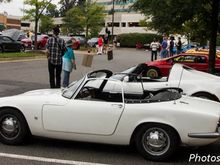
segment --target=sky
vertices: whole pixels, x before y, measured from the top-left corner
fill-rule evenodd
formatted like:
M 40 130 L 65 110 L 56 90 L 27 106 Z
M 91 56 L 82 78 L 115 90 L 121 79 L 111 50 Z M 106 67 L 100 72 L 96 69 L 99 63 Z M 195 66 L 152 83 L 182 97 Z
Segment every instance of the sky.
M 0 6 L 0 13 L 6 12 L 10 15 L 17 16 L 23 16 L 23 11 L 22 13 L 21 9 L 26 8 L 24 9 L 28 8 L 28 6 L 23 4 L 23 0 L 12 0 L 12 2 L 8 3 L 1 3 Z M 56 4 L 60 1 L 58 0 L 52 0 L 52 3 Z

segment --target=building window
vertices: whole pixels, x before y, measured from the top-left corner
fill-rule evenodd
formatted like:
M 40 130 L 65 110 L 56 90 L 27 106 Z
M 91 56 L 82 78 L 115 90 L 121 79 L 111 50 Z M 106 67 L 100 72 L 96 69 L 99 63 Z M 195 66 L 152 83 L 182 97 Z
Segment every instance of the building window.
M 139 25 L 140 27 L 139 22 L 129 22 L 128 25 L 130 27 L 139 27 Z
M 114 27 L 119 27 L 120 23 L 119 25 L 119 22 L 115 22 L 114 25 Z M 112 23 L 110 22 L 108 22 L 107 25 L 108 27 L 112 27 Z
M 126 27 L 126 23 L 124 22 L 122 22 L 121 25 L 122 27 Z
M 30 27 L 30 23 L 21 23 L 21 26 L 24 27 Z

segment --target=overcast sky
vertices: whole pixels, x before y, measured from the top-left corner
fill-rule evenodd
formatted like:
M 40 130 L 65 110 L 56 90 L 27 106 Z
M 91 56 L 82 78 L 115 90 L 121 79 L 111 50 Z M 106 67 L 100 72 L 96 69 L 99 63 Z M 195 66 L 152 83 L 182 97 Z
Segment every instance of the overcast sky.
M 23 0 L 12 0 L 12 2 L 8 3 L 1 3 L 0 6 L 0 13 L 3 13 L 4 11 L 8 13 L 9 15 L 18 16 L 23 16 L 23 12 L 20 10 L 24 8 L 28 8 L 28 6 L 27 5 L 23 5 Z M 52 3 L 56 4 L 60 1 L 58 0 L 52 0 Z

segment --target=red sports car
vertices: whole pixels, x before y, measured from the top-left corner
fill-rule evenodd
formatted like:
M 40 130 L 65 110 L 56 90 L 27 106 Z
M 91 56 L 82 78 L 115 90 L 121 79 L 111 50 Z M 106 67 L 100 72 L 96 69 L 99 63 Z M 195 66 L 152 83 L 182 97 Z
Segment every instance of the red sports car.
M 45 49 L 46 47 L 47 39 L 48 41 L 49 37 L 48 35 L 41 34 L 43 35 L 37 35 L 37 48 L 40 49 Z M 32 38 L 33 46 L 34 44 L 34 38 L 35 40 L 34 36 L 30 37 Z
M 200 54 L 184 53 L 186 54 L 182 54 L 167 58 L 154 61 L 150 62 L 146 62 L 146 64 L 150 67 L 146 73 L 146 76 L 149 77 L 155 78 L 160 77 L 167 77 L 169 74 L 169 72 L 174 63 L 178 63 L 186 65 L 200 71 L 208 72 L 208 57 L 209 56 Z M 220 58 L 216 58 L 216 60 L 215 67 L 218 72 L 220 72 Z

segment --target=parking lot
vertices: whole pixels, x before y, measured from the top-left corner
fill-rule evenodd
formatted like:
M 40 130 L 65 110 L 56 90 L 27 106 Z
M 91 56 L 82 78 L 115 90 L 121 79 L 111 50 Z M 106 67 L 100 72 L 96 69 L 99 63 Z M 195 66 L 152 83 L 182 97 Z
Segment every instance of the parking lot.
M 41 165 L 52 164 L 97 164 L 140 165 L 149 164 L 156 165 L 165 163 L 150 162 L 145 160 L 131 147 L 117 146 L 97 144 L 73 142 L 33 138 L 26 146 L 8 146 L 0 143 L 0 148 L 1 165 L 18 164 L 20 165 L 25 164 L 43 164 Z M 42 59 L 11 62 L 1 62 L 0 65 L 1 74 L 0 79 L 0 96 L 9 96 L 25 92 L 30 90 L 44 88 L 49 88 L 47 62 L 46 57 Z M 81 65 L 84 56 L 76 53 L 77 69 L 71 73 L 71 81 L 76 80 L 82 77 L 86 73 L 92 70 L 101 69 L 108 69 L 114 72 L 120 72 L 134 65 L 150 60 L 150 53 L 143 50 L 129 49 L 114 49 L 114 60 L 108 61 L 106 55 L 96 55 L 93 59 L 93 63 L 91 67 L 86 67 Z M 196 149 L 182 148 L 178 151 L 171 161 L 172 164 L 188 164 L 189 155 L 193 153 L 197 153 L 201 155 L 208 155 L 208 154 L 217 156 L 220 155 L 220 143 L 218 143 Z

